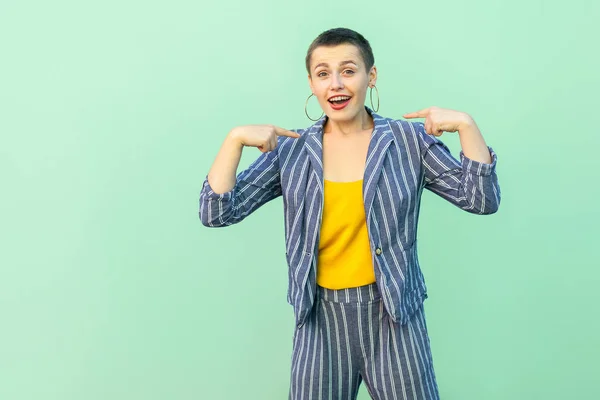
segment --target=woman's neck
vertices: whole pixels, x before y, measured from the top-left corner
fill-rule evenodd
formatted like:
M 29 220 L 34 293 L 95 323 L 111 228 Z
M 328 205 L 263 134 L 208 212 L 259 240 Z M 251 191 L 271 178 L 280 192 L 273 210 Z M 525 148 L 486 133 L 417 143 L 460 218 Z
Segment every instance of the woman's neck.
M 347 136 L 362 132 L 366 130 L 372 130 L 374 125 L 373 119 L 364 108 L 354 119 L 347 121 L 333 121 L 328 118 L 325 124 L 323 131 L 325 134 Z

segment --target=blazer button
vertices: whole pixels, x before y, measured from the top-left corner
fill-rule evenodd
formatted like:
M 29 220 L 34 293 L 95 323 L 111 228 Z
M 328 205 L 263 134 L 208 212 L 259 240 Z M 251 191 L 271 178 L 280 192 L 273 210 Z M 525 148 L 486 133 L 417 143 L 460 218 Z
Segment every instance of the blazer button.
M 375 252 L 378 256 L 379 255 L 382 253 L 382 249 L 378 247 Z

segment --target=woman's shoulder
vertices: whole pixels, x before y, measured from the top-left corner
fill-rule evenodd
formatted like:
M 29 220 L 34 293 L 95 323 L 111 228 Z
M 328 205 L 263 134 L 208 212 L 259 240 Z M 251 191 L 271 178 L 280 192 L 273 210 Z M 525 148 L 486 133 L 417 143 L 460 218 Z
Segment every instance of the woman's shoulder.
M 378 121 L 376 121 L 376 124 L 388 125 L 390 129 L 395 135 L 399 134 L 405 136 L 421 136 L 425 130 L 424 127 L 424 122 L 402 119 L 393 117 L 381 116 L 378 115 Z
M 288 136 L 278 136 L 278 151 L 280 155 L 283 152 L 287 153 L 298 147 L 298 143 L 299 144 L 305 141 L 309 128 L 293 128 L 288 130 L 299 134 L 301 136 L 297 138 Z
M 434 144 L 442 142 L 441 140 L 433 136 L 426 133 L 424 122 L 390 117 L 380 117 L 383 121 L 378 121 L 382 124 L 384 119 L 386 123 L 394 136 L 402 141 L 411 145 L 414 144 L 418 147 L 428 147 Z
M 380 118 L 391 124 L 393 123 L 402 128 L 418 128 L 424 125 L 424 123 L 420 121 L 408 120 L 399 118 L 384 116 L 377 116 Z

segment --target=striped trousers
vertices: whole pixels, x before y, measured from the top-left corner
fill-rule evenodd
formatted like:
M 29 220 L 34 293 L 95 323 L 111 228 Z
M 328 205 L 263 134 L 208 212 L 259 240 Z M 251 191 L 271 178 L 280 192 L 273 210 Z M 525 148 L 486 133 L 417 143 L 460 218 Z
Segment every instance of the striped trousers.
M 393 322 L 385 309 L 377 287 L 375 283 L 355 288 L 332 290 L 318 286 L 314 306 L 305 324 L 294 332 L 289 400 L 356 400 L 359 387 L 363 380 L 372 400 L 434 400 L 439 398 L 423 307 L 419 308 L 405 326 Z

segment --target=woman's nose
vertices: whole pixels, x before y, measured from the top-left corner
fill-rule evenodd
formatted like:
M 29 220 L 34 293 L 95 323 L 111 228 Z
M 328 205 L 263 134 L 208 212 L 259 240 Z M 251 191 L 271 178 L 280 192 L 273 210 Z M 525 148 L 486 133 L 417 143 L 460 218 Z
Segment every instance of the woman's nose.
M 336 90 L 343 88 L 343 83 L 340 76 L 337 74 L 332 74 L 331 85 L 331 89 Z

